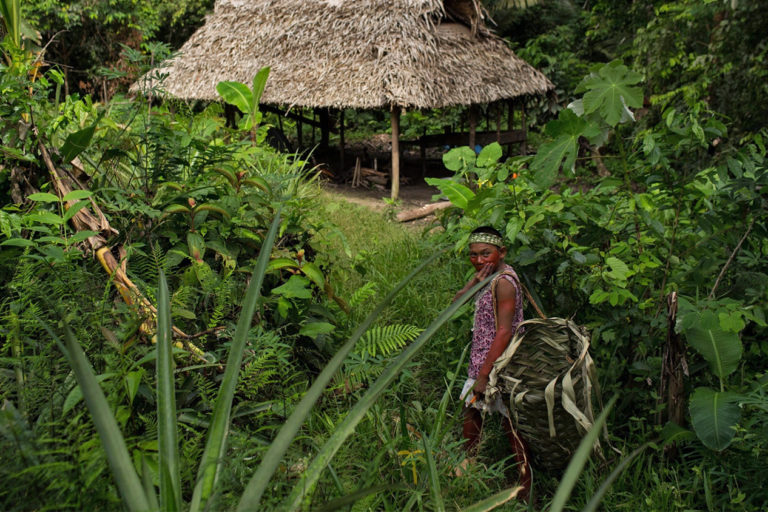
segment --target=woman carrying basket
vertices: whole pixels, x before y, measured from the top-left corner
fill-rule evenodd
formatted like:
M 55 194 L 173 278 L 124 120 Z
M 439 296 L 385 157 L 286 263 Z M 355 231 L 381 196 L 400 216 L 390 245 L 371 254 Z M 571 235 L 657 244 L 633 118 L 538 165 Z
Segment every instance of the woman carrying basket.
M 468 377 L 462 391 L 461 398 L 465 400 L 463 436 L 466 440 L 465 447 L 469 455 L 473 455 L 480 437 L 485 411 L 502 413 L 502 425 L 507 436 L 520 472 L 520 484 L 524 487 L 519 495 L 525 498 L 529 496 L 531 481 L 531 471 L 525 446 L 513 428 L 507 407 L 499 396 L 490 404 L 486 404 L 484 397 L 489 375 L 495 361 L 506 349 L 517 327 L 523 320 L 521 287 L 514 269 L 503 261 L 507 251 L 500 233 L 493 228 L 485 226 L 473 231 L 469 238 L 470 262 L 477 271 L 473 278 L 454 296 L 454 302 L 475 285 L 495 273 L 500 272 L 489 285 L 478 292 L 475 298 L 475 311 Z

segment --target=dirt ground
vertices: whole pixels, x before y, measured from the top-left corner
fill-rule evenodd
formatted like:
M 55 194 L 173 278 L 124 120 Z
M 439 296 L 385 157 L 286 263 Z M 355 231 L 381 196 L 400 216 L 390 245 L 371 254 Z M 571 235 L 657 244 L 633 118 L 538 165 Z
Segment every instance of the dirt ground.
M 322 187 L 330 193 L 339 195 L 349 202 L 366 206 L 376 211 L 385 210 L 391 206 L 383 199 L 389 199 L 391 193 L 389 189 L 384 190 L 372 188 L 360 187 L 354 188 L 347 184 L 340 184 L 326 183 Z M 395 211 L 399 212 L 423 206 L 432 202 L 432 196 L 440 193 L 437 188 L 422 183 L 418 184 L 401 185 L 399 193 L 399 200 L 395 206 Z

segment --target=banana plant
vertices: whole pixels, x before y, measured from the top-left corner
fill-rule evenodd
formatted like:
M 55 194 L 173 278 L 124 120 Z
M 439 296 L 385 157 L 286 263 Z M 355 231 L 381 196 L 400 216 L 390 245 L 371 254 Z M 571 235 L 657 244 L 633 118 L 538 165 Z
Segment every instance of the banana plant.
M 243 114 L 243 118 L 240 120 L 239 127 L 244 130 L 250 131 L 251 140 L 256 140 L 256 133 L 262 118 L 262 114 L 259 109 L 259 103 L 270 71 L 270 67 L 264 67 L 257 72 L 253 79 L 252 89 L 243 83 L 232 81 L 223 81 L 218 83 L 216 87 L 217 91 L 225 102 L 238 108 Z

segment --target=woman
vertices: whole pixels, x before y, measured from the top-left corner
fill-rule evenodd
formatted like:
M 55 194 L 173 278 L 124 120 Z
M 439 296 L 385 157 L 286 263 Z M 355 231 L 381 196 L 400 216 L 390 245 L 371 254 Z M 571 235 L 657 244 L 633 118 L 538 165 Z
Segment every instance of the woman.
M 454 302 L 475 285 L 495 273 L 500 273 L 489 284 L 477 293 L 475 300 L 475 310 L 468 376 L 460 397 L 465 400 L 463 435 L 466 440 L 465 446 L 469 455 L 474 454 L 482 429 L 484 411 L 501 412 L 503 425 L 520 470 L 520 483 L 524 487 L 520 495 L 527 498 L 530 490 L 531 472 L 525 447 L 513 428 L 507 408 L 499 396 L 490 404 L 485 404 L 484 395 L 489 375 L 495 361 L 506 349 L 517 327 L 523 320 L 522 293 L 518 278 L 513 268 L 504 262 L 507 251 L 500 233 L 493 228 L 485 226 L 473 231 L 469 239 L 470 261 L 477 273 L 454 297 Z

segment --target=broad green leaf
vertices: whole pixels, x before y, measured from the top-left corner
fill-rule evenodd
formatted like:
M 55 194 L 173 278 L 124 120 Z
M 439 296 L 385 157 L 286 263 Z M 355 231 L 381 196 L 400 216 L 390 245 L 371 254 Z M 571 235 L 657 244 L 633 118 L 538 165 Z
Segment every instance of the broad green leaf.
M 254 77 L 253 80 L 253 85 L 251 101 L 249 112 L 253 115 L 258 111 L 259 103 L 265 87 L 270 71 L 270 67 L 267 66 L 260 69 Z
M 584 119 L 579 117 L 569 109 L 560 110 L 558 119 L 549 122 L 546 127 L 546 132 L 555 139 L 542 145 L 531 163 L 531 168 L 534 172 L 533 181 L 540 188 L 547 188 L 553 184 L 562 162 L 563 168 L 572 172 L 575 167 L 575 160 L 578 154 L 578 140 L 580 136 L 590 137 L 599 131 L 596 127 Z
M 84 199 L 88 198 L 92 196 L 92 192 L 87 190 L 73 190 L 65 195 L 62 199 L 62 201 L 72 201 Z
M 584 112 L 588 114 L 598 112 L 609 126 L 615 126 L 628 111 L 627 107 L 640 108 L 643 103 L 643 93 L 641 87 L 632 87 L 641 81 L 642 76 L 630 70 L 618 61 L 614 61 L 601 67 L 596 74 L 586 76 L 577 89 L 577 92 L 586 91 L 583 98 Z
M 172 332 L 170 295 L 164 273 L 161 269 L 159 273 L 157 314 L 157 403 L 158 425 L 158 444 L 160 491 L 160 501 L 163 510 L 172 511 L 180 510 L 182 502 L 181 497 L 180 463 L 178 447 L 177 420 L 174 379 L 174 364 L 172 350 Z
M 46 323 L 40 322 L 55 341 L 67 358 L 74 372 L 104 449 L 114 478 L 123 499 L 124 504 L 130 511 L 143 512 L 151 509 L 142 484 L 137 474 L 114 415 L 87 359 L 79 343 L 75 340 L 74 335 L 68 325 L 64 325 L 66 347 Z
M 322 290 L 324 289 L 325 285 L 325 278 L 321 270 L 317 266 L 317 265 L 311 262 L 306 262 L 301 266 L 301 271 L 317 286 Z
M 285 268 L 296 268 L 298 265 L 296 261 L 288 258 L 275 258 L 270 261 L 268 266 L 268 270 L 273 270 Z
M 624 262 L 619 259 L 615 257 L 607 257 L 605 260 L 606 265 L 611 269 L 604 274 L 612 279 L 621 280 L 626 280 L 629 273 L 629 268 Z
M 487 167 L 496 163 L 501 158 L 503 153 L 501 145 L 497 142 L 493 142 L 482 149 L 477 157 L 476 164 L 479 167 Z
M 38 211 L 27 216 L 25 220 L 39 223 L 55 225 L 60 225 L 64 223 L 63 217 L 48 211 Z
M 228 81 L 222 81 L 217 84 L 216 89 L 219 94 L 225 102 L 235 106 L 244 114 L 251 113 L 252 93 L 246 84 L 240 82 Z
M 280 223 L 281 209 L 278 210 L 261 247 L 255 268 L 246 294 L 233 338 L 226 364 L 226 368 L 215 403 L 205 448 L 200 465 L 190 507 L 191 512 L 205 510 L 208 501 L 214 491 L 218 475 L 224 461 L 233 399 L 245 348 L 269 260 Z
M 313 339 L 322 334 L 327 334 L 335 330 L 336 326 L 332 324 L 325 322 L 311 322 L 302 326 L 300 330 L 300 334 L 306 336 L 313 338 Z
M 349 353 L 372 324 L 380 315 L 384 309 L 405 286 L 409 282 L 429 264 L 442 254 L 445 250 L 436 250 L 432 255 L 403 279 L 377 306 L 356 329 L 345 343 L 327 364 L 286 421 L 270 445 L 257 470 L 248 483 L 241 497 L 237 507 L 237 512 L 258 509 L 262 495 L 268 486 L 270 480 L 306 418 L 310 413 L 325 388 L 341 366 Z
M 59 197 L 53 194 L 44 192 L 37 193 L 29 194 L 28 199 L 39 202 L 59 202 Z
M 524 222 L 522 218 L 515 216 L 509 220 L 506 226 L 506 239 L 509 244 L 514 244 L 516 240 L 517 235 L 522 227 Z
M 26 247 L 34 246 L 36 244 L 32 241 L 27 239 L 17 238 L 11 238 L 0 243 L 0 246 Z
M 165 214 L 178 213 L 184 213 L 188 214 L 192 211 L 186 206 L 178 204 L 170 204 L 164 211 Z
M 468 204 L 476 195 L 467 187 L 447 179 L 431 178 L 425 178 L 425 180 L 428 184 L 439 188 L 444 195 L 456 206 L 463 209 L 466 209 Z
M 97 232 L 88 230 L 83 231 L 79 231 L 69 238 L 70 243 L 78 243 L 98 234 Z
M 735 427 L 741 418 L 741 410 L 735 401 L 736 395 L 728 392 L 717 392 L 708 388 L 697 388 L 691 397 L 690 406 L 691 421 L 695 432 L 704 445 L 713 450 L 719 451 L 725 449 L 731 442 L 735 434 Z
M 98 121 L 92 125 L 73 133 L 68 136 L 60 150 L 63 162 L 70 162 L 87 148 L 90 144 L 98 122 Z
M 443 155 L 442 159 L 444 164 L 447 169 L 455 172 L 471 170 L 474 167 L 476 159 L 476 155 L 473 149 L 466 146 L 454 148 Z
M 123 379 L 125 383 L 129 401 L 132 404 L 138 390 L 142 378 L 144 374 L 144 369 L 138 369 L 140 370 L 133 371 L 126 374 Z
M 217 213 L 228 219 L 231 217 L 229 213 L 225 209 L 215 205 L 208 203 L 203 204 L 195 206 L 195 212 L 206 211 Z
M 713 372 L 720 378 L 724 378 L 737 368 L 743 352 L 741 341 L 738 334 L 721 330 L 719 326 L 707 328 L 700 325 L 685 331 L 686 340 L 709 362 Z
M 63 216 L 64 222 L 69 221 L 73 217 L 83 208 L 89 204 L 89 201 L 83 200 L 78 202 L 67 208 Z
M 273 289 L 271 293 L 275 295 L 281 295 L 288 299 L 293 298 L 307 299 L 311 298 L 312 293 L 309 287 L 309 280 L 303 277 L 297 275 L 293 275 L 284 284 Z

